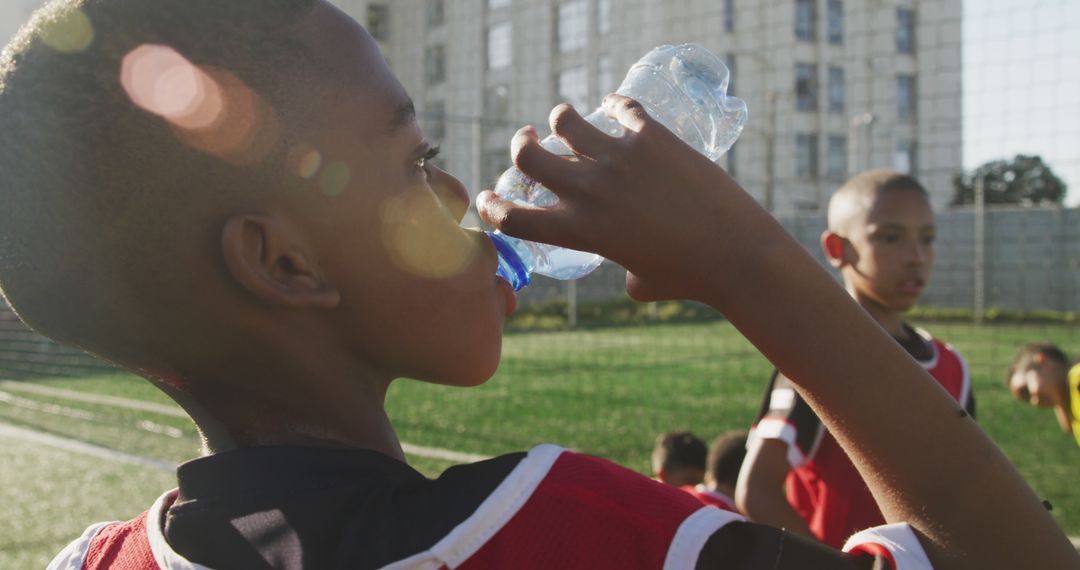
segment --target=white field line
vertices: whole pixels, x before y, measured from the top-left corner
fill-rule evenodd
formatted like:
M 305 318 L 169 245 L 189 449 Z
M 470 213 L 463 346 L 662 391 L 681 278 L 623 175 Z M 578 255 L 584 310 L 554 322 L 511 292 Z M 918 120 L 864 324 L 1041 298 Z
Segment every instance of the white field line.
M 14 426 L 4 423 L 0 423 L 0 437 L 12 438 L 27 442 L 117 462 L 132 464 L 155 469 L 166 472 L 175 472 L 176 464 L 162 460 L 130 454 L 72 439 L 57 436 L 25 428 Z
M 0 388 L 77 401 L 100 404 L 179 417 L 188 418 L 187 414 L 179 406 L 162 404 L 126 398 L 96 394 L 12 381 L 0 381 Z M 470 463 L 489 459 L 490 456 L 416 445 L 402 442 L 402 448 L 405 453 L 421 457 L 463 463 Z

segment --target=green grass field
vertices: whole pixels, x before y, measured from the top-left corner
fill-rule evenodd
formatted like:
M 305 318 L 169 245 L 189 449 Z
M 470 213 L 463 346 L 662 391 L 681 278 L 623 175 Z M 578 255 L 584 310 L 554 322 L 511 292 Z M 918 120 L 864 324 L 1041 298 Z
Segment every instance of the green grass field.
M 598 454 L 645 473 L 654 435 L 672 429 L 690 429 L 707 439 L 725 430 L 747 427 L 757 411 L 770 367 L 726 322 L 640 326 L 551 333 L 517 333 L 506 336 L 502 368 L 487 385 L 471 389 L 446 388 L 402 381 L 391 389 L 388 407 L 403 442 L 472 453 L 497 454 L 548 442 Z M 175 484 L 165 469 L 128 464 L 33 443 L 0 434 L 1 523 L 0 530 L 0 568 L 41 568 L 55 552 L 94 521 L 129 518 L 146 509 L 159 494 Z M 979 422 L 1019 468 L 1036 491 L 1054 505 L 1053 514 L 1069 535 L 1080 535 L 1080 493 L 1072 482 L 1080 471 L 1080 451 L 1070 437 L 1059 432 L 1051 413 L 1014 403 L 1003 386 L 1002 373 L 1017 345 L 1030 340 L 1052 340 L 1074 353 L 1080 350 L 1080 327 L 934 324 L 928 328 L 957 347 L 968 359 L 974 380 Z M 198 440 L 189 420 L 169 414 L 81 400 L 31 390 L 36 386 L 164 404 L 170 401 L 140 379 L 124 375 L 71 379 L 47 379 L 0 385 L 0 426 L 13 426 L 173 463 L 198 455 Z M 411 463 L 432 477 L 451 464 L 444 460 L 410 456 Z M 911 422 L 919 421 L 917 409 L 912 411 Z

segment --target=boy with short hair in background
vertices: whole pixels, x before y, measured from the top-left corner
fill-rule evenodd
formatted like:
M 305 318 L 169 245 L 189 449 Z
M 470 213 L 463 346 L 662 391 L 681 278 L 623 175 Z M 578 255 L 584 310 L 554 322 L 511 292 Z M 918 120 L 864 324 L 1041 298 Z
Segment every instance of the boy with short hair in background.
M 1072 433 L 1080 446 L 1080 361 L 1070 368 L 1067 356 L 1058 346 L 1047 342 L 1028 343 L 1018 351 L 1006 373 L 1006 385 L 1014 398 L 1037 407 L 1053 409 L 1059 426 L 1064 433 Z
M 704 503 L 727 511 L 738 512 L 734 499 L 738 476 L 746 451 L 747 433 L 744 429 L 720 434 L 709 447 L 706 463 L 706 469 L 703 483 L 692 486 L 681 487 Z
M 707 450 L 704 441 L 688 431 L 674 431 L 662 434 L 657 437 L 651 457 L 651 462 L 654 478 L 659 481 L 677 487 L 700 485 L 705 475 Z
M 870 316 L 953 396 L 973 416 L 975 406 L 966 364 L 954 349 L 904 321 L 904 313 L 915 304 L 928 283 L 934 258 L 935 222 L 927 192 L 912 176 L 879 169 L 858 174 L 833 193 L 828 208 L 828 228 L 822 236 L 822 246 L 830 264 L 841 273 L 846 290 Z M 737 488 L 737 505 L 751 520 L 771 524 L 839 548 L 857 530 L 883 523 L 883 517 L 864 480 L 811 407 L 795 389 L 795 382 L 775 370 L 749 440 L 748 450 Z M 918 419 L 918 410 L 912 409 L 905 422 L 894 427 L 901 431 Z M 822 347 L 843 354 L 849 352 L 847 347 Z

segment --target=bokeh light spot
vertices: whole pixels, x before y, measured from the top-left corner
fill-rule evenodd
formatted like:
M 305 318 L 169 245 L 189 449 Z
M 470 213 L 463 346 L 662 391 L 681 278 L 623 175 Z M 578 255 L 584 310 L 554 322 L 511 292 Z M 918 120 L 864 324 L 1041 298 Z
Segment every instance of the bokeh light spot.
M 351 180 L 351 169 L 343 162 L 338 161 L 328 164 L 324 169 L 320 178 L 320 188 L 323 194 L 327 196 L 334 197 L 338 196 L 344 192 Z
M 313 178 L 318 172 L 322 164 L 322 156 L 312 145 L 305 143 L 300 143 L 292 147 L 287 154 L 287 162 L 289 171 L 293 174 L 301 178 L 309 180 Z
M 464 272 L 480 251 L 479 240 L 471 233 L 460 228 L 450 211 L 426 187 L 417 187 L 386 200 L 382 206 L 381 213 L 383 243 L 396 265 L 414 275 L 430 278 L 449 278 Z
M 47 46 L 61 53 L 77 53 L 86 50 L 92 43 L 94 39 L 94 30 L 90 18 L 80 9 L 75 8 L 65 11 L 45 24 L 42 28 L 40 37 Z
M 262 98 L 230 72 L 220 69 L 195 65 L 169 46 L 146 44 L 133 50 L 124 57 L 121 69 L 121 84 L 134 104 L 163 118 L 173 127 L 179 139 L 190 146 L 236 164 L 252 164 L 268 156 L 278 144 L 280 126 L 276 113 Z

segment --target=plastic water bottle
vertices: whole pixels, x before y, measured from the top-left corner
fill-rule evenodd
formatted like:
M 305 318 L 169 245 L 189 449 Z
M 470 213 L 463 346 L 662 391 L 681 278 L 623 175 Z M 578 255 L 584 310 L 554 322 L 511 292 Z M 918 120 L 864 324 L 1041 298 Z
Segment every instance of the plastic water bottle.
M 722 61 L 703 47 L 691 43 L 676 46 L 666 45 L 655 48 L 634 64 L 616 92 L 640 102 L 650 115 L 695 149 L 715 161 L 727 151 L 740 135 L 747 117 L 745 101 L 727 95 L 729 71 Z M 528 285 L 534 273 L 565 280 L 579 278 L 593 271 L 604 259 L 598 255 L 516 238 L 497 232 L 488 232 L 498 252 L 499 260 L 498 274 L 507 280 L 516 291 Z M 498 179 L 494 192 L 501 197 L 519 204 L 549 207 L 559 200 L 552 192 L 514 168 L 510 168 Z M 624 128 L 599 108 L 584 119 L 610 136 L 622 136 Z M 574 157 L 574 153 L 553 135 L 540 142 L 543 147 L 559 156 Z

